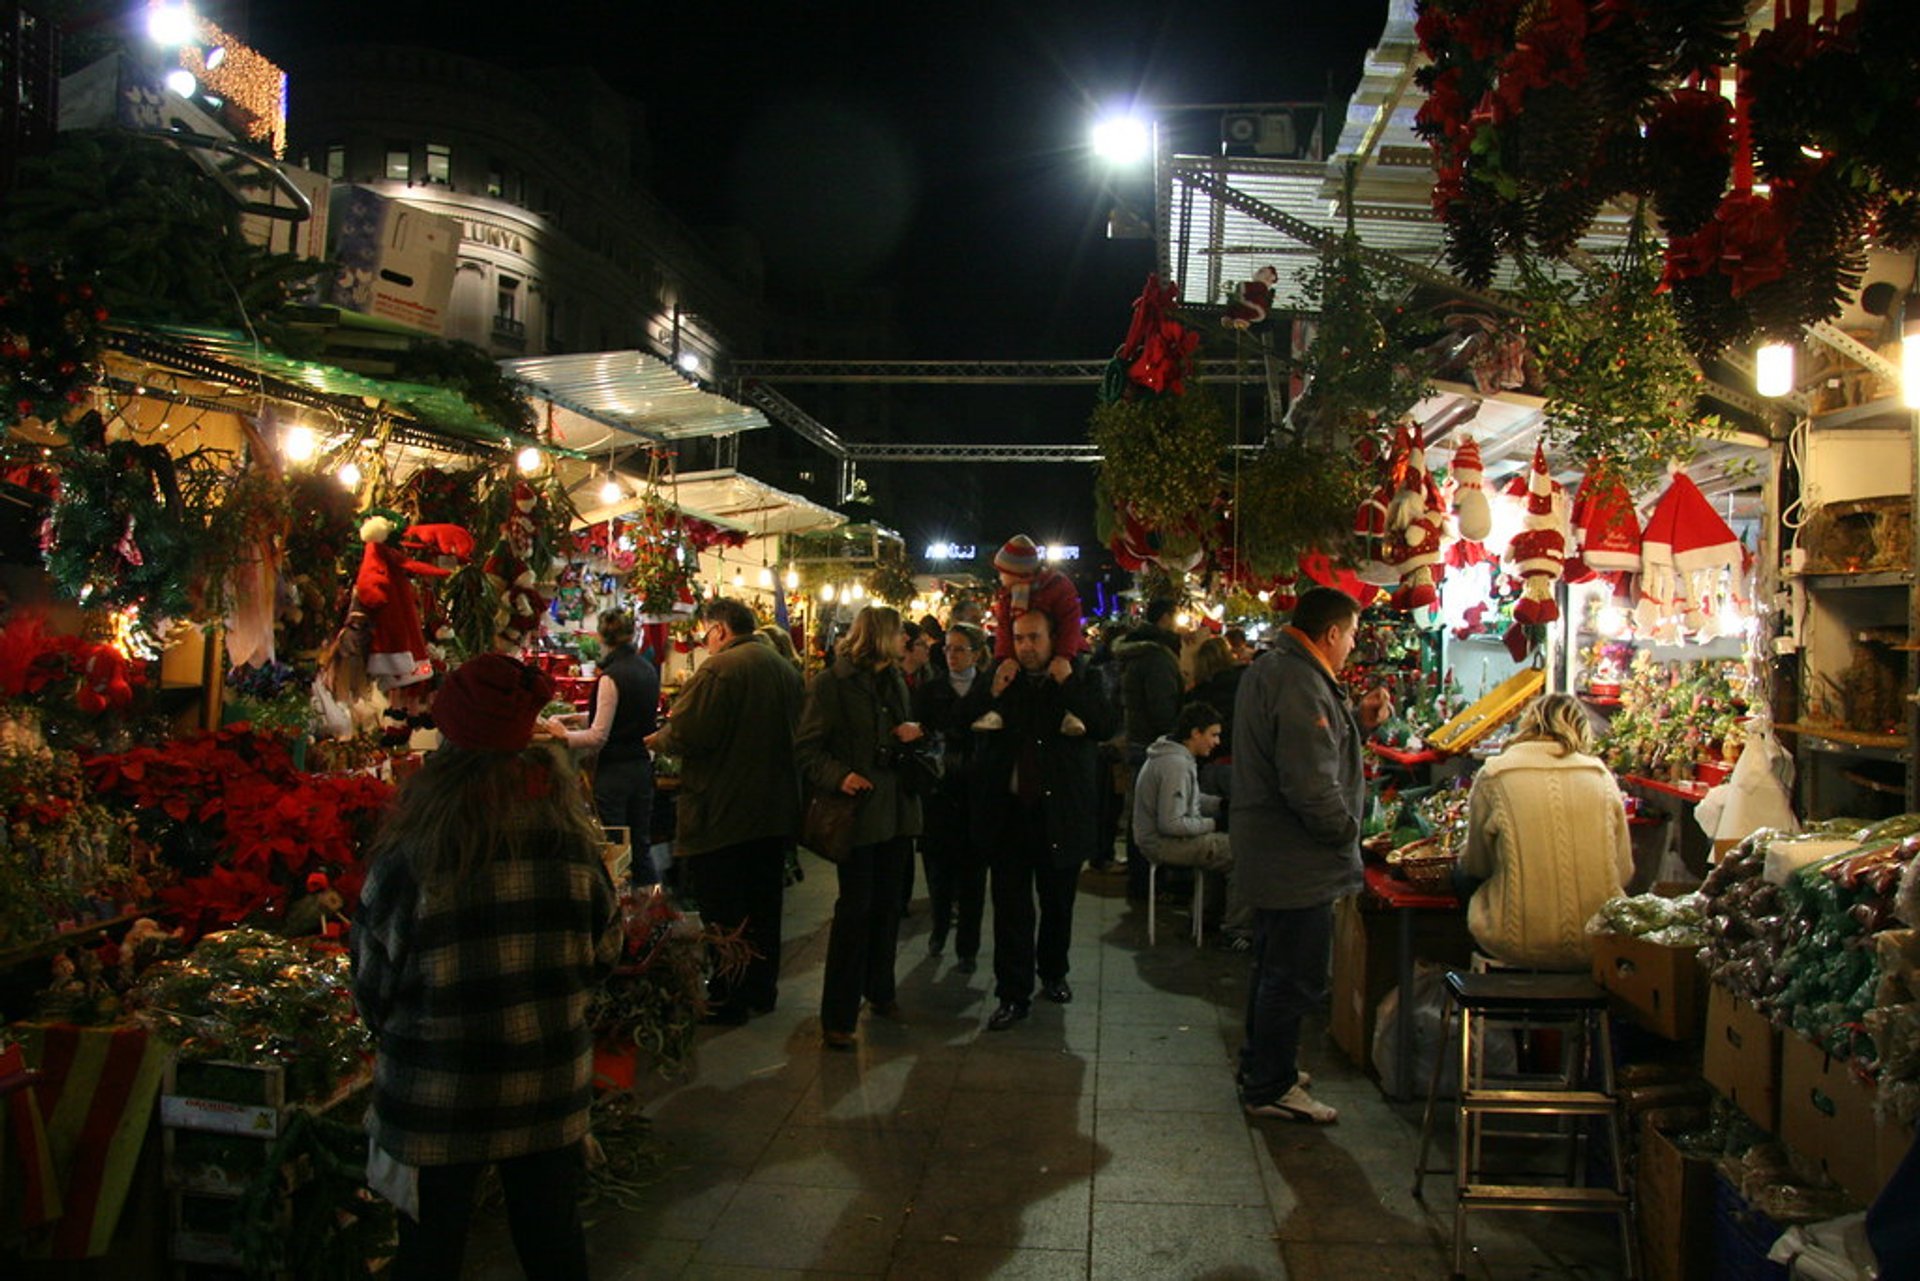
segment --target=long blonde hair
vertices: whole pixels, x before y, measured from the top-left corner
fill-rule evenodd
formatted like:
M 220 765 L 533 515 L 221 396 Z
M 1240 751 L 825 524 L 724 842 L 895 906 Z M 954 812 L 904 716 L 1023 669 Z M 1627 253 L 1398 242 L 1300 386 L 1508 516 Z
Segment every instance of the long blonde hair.
M 902 630 L 900 612 L 890 606 L 872 605 L 864 608 L 857 614 L 847 634 L 840 643 L 840 653 L 856 666 L 877 670 L 897 661 L 894 642 Z
M 1539 696 L 1524 710 L 1510 742 L 1544 741 L 1559 744 L 1561 756 L 1590 753 L 1592 749 L 1591 723 L 1584 707 L 1572 696 L 1561 692 Z
M 1217 636 L 1207 635 L 1193 652 L 1191 667 L 1193 685 L 1196 689 L 1221 671 L 1234 666 L 1232 651 L 1225 640 Z

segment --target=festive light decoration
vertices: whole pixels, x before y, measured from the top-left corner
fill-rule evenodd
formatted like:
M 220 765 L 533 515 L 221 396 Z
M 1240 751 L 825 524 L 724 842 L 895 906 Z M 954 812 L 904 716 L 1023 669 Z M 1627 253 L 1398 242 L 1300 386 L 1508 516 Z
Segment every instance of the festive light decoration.
M 180 66 L 195 76 L 205 93 L 221 98 L 219 110 L 229 123 L 250 140 L 268 146 L 276 158 L 285 156 L 287 121 L 287 75 L 275 63 L 206 19 L 193 17 L 192 36 L 180 46 Z

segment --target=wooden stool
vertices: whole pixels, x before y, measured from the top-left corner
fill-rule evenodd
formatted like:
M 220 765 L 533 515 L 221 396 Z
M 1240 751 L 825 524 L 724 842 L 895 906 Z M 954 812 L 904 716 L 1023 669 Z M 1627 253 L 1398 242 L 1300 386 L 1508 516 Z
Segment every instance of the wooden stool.
M 1617 1215 L 1629 1279 L 1636 1275 L 1636 1251 L 1625 1174 L 1619 1100 L 1616 1094 L 1605 992 L 1584 975 L 1518 972 L 1452 973 L 1446 974 L 1447 997 L 1422 1125 L 1413 1196 L 1422 1199 L 1424 1175 L 1450 1171 L 1426 1165 L 1449 1027 L 1456 1006 L 1460 1013 L 1458 1052 L 1460 1091 L 1456 1109 L 1453 1271 L 1455 1278 L 1464 1277 L 1467 1217 L 1472 1212 L 1511 1211 L 1605 1212 Z M 1492 1021 L 1563 1029 L 1570 1040 L 1566 1074 L 1539 1088 L 1541 1076 L 1488 1077 L 1483 1042 Z M 1482 1148 L 1487 1139 L 1549 1138 L 1570 1140 L 1568 1171 L 1560 1176 L 1563 1183 L 1494 1182 L 1482 1163 Z M 1599 1120 L 1613 1170 L 1612 1188 L 1591 1187 L 1584 1184 L 1581 1120 Z M 1497 1115 L 1526 1116 L 1553 1120 L 1553 1132 L 1488 1129 L 1485 1118 Z M 1597 1052 L 1600 1089 L 1581 1089 L 1580 1068 L 1589 1046 Z

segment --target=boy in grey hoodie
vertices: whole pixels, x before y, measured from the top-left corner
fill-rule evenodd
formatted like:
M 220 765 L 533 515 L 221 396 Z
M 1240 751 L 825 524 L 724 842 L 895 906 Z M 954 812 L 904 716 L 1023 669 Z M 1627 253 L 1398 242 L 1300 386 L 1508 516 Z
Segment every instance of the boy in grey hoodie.
M 1181 707 L 1171 732 L 1156 739 L 1149 747 L 1134 788 L 1133 831 L 1137 844 L 1153 863 L 1168 866 L 1188 866 L 1228 877 L 1227 908 L 1222 930 L 1234 941 L 1247 937 L 1250 914 L 1230 884 L 1233 859 L 1227 834 L 1219 830 L 1215 816 L 1222 811 L 1222 797 L 1200 791 L 1197 764 L 1219 745 L 1223 715 L 1208 703 L 1196 702 Z

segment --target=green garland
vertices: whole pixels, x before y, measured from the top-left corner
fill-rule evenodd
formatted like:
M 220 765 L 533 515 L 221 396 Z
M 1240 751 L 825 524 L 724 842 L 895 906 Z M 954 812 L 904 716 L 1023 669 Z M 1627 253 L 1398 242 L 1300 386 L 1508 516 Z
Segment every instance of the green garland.
M 1346 456 L 1315 444 L 1274 440 L 1269 442 L 1241 474 L 1237 514 L 1240 555 L 1257 576 L 1267 577 L 1295 570 L 1302 554 L 1315 547 L 1339 560 L 1350 538 L 1355 510 L 1365 496 L 1368 473 Z
M 1126 399 L 1098 405 L 1091 416 L 1089 436 L 1100 452 L 1099 479 L 1114 502 L 1125 505 L 1140 523 L 1166 538 L 1176 538 L 1198 529 L 1218 494 L 1220 461 L 1231 443 L 1232 426 L 1219 401 L 1200 385 L 1190 385 L 1183 395 Z
M 366 1189 L 367 1140 L 364 1128 L 297 1110 L 288 1116 L 286 1128 L 267 1153 L 262 1171 L 251 1180 L 234 1207 L 232 1235 L 250 1276 L 267 1276 L 290 1270 L 305 1281 L 359 1281 L 367 1276 L 369 1260 L 391 1256 L 395 1242 L 395 1212 L 389 1204 Z

